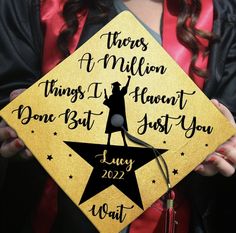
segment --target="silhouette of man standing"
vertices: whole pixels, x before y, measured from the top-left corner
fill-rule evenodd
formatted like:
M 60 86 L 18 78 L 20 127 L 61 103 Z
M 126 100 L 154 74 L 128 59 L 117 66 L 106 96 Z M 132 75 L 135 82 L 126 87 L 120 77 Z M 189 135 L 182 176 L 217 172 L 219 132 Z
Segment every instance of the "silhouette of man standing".
M 112 83 L 113 88 L 112 89 L 112 94 L 108 97 L 105 88 L 105 99 L 103 103 L 105 105 L 110 109 L 109 112 L 106 128 L 105 133 L 109 134 L 108 135 L 108 138 L 107 145 L 110 145 L 111 134 L 114 132 L 121 131 L 122 139 L 123 137 L 124 146 L 128 146 L 125 139 L 125 135 L 123 131 L 120 127 L 116 127 L 111 124 L 111 118 L 116 114 L 122 116 L 124 120 L 123 127 L 128 131 L 125 109 L 125 101 L 124 96 L 126 95 L 128 88 L 130 82 L 131 76 L 128 76 L 128 80 L 125 86 L 121 89 L 120 90 L 121 83 L 117 82 Z

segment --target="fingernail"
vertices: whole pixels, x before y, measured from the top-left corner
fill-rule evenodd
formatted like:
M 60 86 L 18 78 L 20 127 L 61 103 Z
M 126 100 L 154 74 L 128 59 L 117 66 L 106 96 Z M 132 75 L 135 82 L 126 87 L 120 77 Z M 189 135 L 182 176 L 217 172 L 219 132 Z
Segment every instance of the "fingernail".
M 220 105 L 219 101 L 217 99 L 213 99 L 211 100 L 215 102 L 214 103 L 218 106 Z
M 10 93 L 10 99 L 12 100 L 16 98 L 21 92 L 20 90 L 16 90 Z
M 205 161 L 213 163 L 217 160 L 216 157 L 211 157 L 209 158 Z
M 10 130 L 9 133 L 9 134 L 12 138 L 16 138 L 17 136 L 16 132 L 14 130 Z
M 20 92 L 20 90 L 16 90 L 12 91 L 10 95 L 18 95 Z
M 24 143 L 22 141 L 18 140 L 15 141 L 15 146 L 18 148 L 23 148 L 24 147 Z
M 16 92 L 12 92 L 10 95 L 10 98 L 11 100 L 16 98 L 17 97 L 17 93 Z
M 32 153 L 27 149 L 25 151 L 28 158 L 31 158 L 32 157 Z
M 203 170 L 203 166 L 204 167 L 202 164 L 198 166 L 195 168 L 195 171 L 199 171 Z
M 224 148 L 220 148 L 215 151 L 221 154 L 225 154 L 225 149 Z

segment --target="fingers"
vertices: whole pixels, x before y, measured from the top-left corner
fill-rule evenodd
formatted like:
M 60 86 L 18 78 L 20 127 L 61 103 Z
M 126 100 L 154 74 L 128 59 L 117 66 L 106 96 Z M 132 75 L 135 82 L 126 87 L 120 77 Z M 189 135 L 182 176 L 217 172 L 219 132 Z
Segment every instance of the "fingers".
M 4 157 L 5 158 L 10 158 L 16 155 L 18 155 L 22 158 L 27 159 L 32 157 L 32 153 L 26 148 L 25 147 L 24 143 L 18 137 L 16 133 L 11 127 L 7 126 L 6 122 L 4 121 L 0 121 L 0 156 Z
M 0 153 L 2 157 L 6 158 L 10 158 L 16 155 L 20 156 L 21 158 L 28 159 L 32 157 L 33 156 L 30 150 L 26 148 L 23 142 L 23 141 L 18 138 L 16 138 L 11 141 L 4 141 L 1 146 L 0 149 Z
M 3 120 L 1 120 L 0 123 L 0 128 L 7 126 L 6 122 Z
M 0 121 L 0 146 L 2 142 L 3 145 L 4 141 L 6 141 L 12 139 L 17 138 L 17 135 L 15 131 L 10 127 L 8 127 L 5 121 Z
M 221 156 L 235 167 L 236 167 L 236 146 L 235 148 L 232 144 L 228 143 L 229 144 L 226 144 L 222 146 L 218 149 L 217 148 L 217 152 L 221 154 Z
M 233 115 L 231 113 L 227 107 L 222 104 L 217 100 L 215 99 L 210 100 L 212 101 L 212 102 L 219 110 L 231 123 L 232 125 L 236 127 L 236 126 Z
M 228 162 L 234 167 L 236 168 L 236 136 L 233 136 L 226 142 L 219 147 L 216 151 L 216 152 L 220 154 L 220 156 L 226 160 Z
M 9 158 L 15 155 L 20 152 L 20 151 L 24 149 L 25 146 L 23 142 L 18 138 L 17 138 L 10 141 L 4 141 L 1 146 L 0 150 L 2 157 L 7 158 Z
M 11 101 L 17 97 L 19 95 L 25 91 L 27 89 L 17 89 L 13 91 L 10 93 L 10 101 Z
M 199 165 L 195 170 L 195 171 L 204 176 L 212 176 L 218 173 L 221 173 L 223 176 L 228 177 L 233 175 L 235 171 L 235 170 L 234 166 L 233 166 L 224 159 L 221 157 L 217 155 L 212 155 L 209 159 L 202 164 Z
M 0 155 L 5 158 L 9 158 L 14 156 L 17 155 L 25 159 L 32 157 L 32 153 L 26 148 L 22 140 L 19 139 L 16 133 L 12 128 L 7 125 L 5 121 L 1 120 L 3 121 L 0 121 Z M 23 92 L 26 90 L 24 89 L 19 89 L 12 91 L 10 95 L 10 102 Z
M 3 127 L 0 127 L 0 142 L 2 142 L 11 138 L 16 138 L 17 136 L 16 132 L 11 128 L 7 126 Z
M 207 176 L 211 176 L 217 174 L 215 173 L 220 173 L 226 177 L 231 176 L 235 173 L 236 163 L 236 135 L 224 143 L 212 154 L 201 164 L 194 170 L 201 174 Z M 226 107 L 218 101 L 214 99 L 213 98 L 212 102 L 218 109 L 231 123 L 235 128 L 236 126 L 233 116 L 227 107 Z
M 203 176 L 213 176 L 218 173 L 218 171 L 214 165 L 209 163 L 205 163 L 205 162 L 199 165 L 195 168 L 195 171 Z
M 216 154 L 212 154 L 214 155 L 207 161 L 209 162 L 214 166 L 216 170 L 224 176 L 228 177 L 233 175 L 235 171 L 235 167 L 232 164 L 222 157 Z
M 225 143 L 229 143 L 233 146 L 236 147 L 236 135 L 232 137 Z
M 204 176 L 212 176 L 219 172 L 223 175 L 227 177 L 231 176 L 235 173 L 236 163 L 236 136 L 233 136 L 233 137 L 223 144 L 212 154 L 201 164 L 194 170 Z
M 213 153 L 209 155 L 208 156 L 203 163 L 202 163 L 195 168 L 195 171 L 204 176 L 212 176 L 218 173 L 218 169 L 216 167 L 213 163 L 213 160 L 211 159 L 214 155 L 214 153 Z
M 24 151 L 19 152 L 19 156 L 24 159 L 29 159 L 33 157 L 33 156 L 32 152 L 28 149 L 27 148 L 23 150 Z

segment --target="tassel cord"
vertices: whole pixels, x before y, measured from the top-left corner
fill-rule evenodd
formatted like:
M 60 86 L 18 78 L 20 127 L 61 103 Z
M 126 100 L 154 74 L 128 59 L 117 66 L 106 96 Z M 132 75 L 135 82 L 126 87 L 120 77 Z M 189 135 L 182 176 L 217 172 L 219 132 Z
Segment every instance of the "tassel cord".
M 124 127 L 123 126 L 121 127 L 124 132 L 129 140 L 135 143 L 146 147 L 152 149 L 155 156 L 157 162 L 160 168 L 162 174 L 167 184 L 168 190 L 168 195 L 171 195 L 171 185 L 169 176 L 169 172 L 167 164 L 165 160 L 161 154 L 151 145 L 135 137 L 128 133 Z M 164 170 L 161 163 L 162 162 L 164 166 Z

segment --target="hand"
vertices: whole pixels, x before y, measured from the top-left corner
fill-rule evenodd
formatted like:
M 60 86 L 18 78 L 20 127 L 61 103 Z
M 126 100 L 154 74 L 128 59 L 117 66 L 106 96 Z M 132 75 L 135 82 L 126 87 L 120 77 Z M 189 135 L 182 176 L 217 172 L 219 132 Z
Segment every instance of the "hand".
M 195 169 L 195 171 L 196 171 L 202 175 L 207 176 L 212 176 L 218 173 L 218 172 L 227 177 L 232 175 L 235 173 L 236 163 L 236 135 L 234 135 L 234 136 L 224 143 L 217 148 L 216 151 L 209 155 L 206 160 Z M 225 106 L 214 99 L 212 102 L 221 112 L 231 123 L 236 129 L 236 125 L 233 117 L 231 113 Z
M 0 121 L 0 155 L 5 158 L 9 158 L 14 156 L 17 154 L 18 154 L 23 158 L 28 158 L 32 157 L 32 153 L 26 148 L 22 140 L 18 138 L 17 134 L 16 133 L 12 128 L 8 126 L 4 120 Z M 14 90 L 10 95 L 10 101 L 11 101 L 24 91 L 26 89 L 16 89 L 18 90 Z

